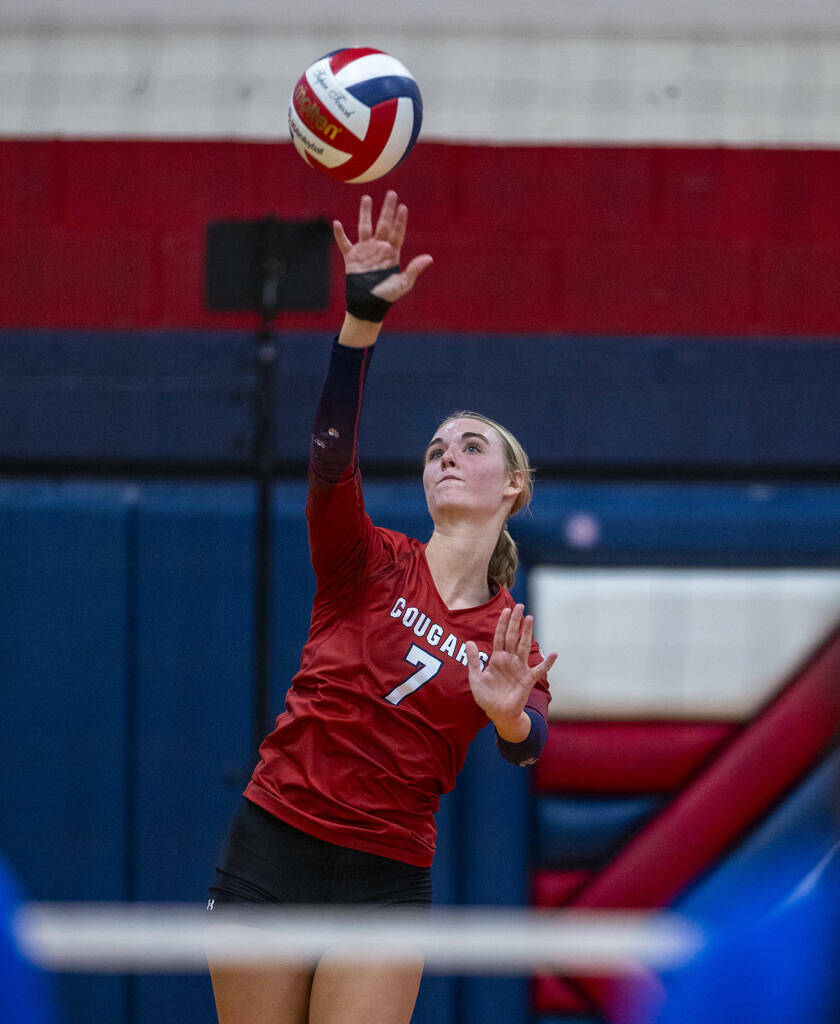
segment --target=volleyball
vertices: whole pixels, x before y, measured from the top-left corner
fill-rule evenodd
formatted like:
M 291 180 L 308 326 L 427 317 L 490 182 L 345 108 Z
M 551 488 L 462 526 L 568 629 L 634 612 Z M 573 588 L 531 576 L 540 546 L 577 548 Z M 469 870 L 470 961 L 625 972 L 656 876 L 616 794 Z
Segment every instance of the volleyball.
M 289 130 L 296 149 L 306 163 L 336 180 L 348 183 L 362 183 L 378 179 L 389 172 L 408 156 L 419 135 L 422 119 L 422 98 L 415 79 L 404 65 L 389 54 L 374 48 L 357 46 L 334 51 L 322 57 L 307 68 L 294 87 L 289 107 Z

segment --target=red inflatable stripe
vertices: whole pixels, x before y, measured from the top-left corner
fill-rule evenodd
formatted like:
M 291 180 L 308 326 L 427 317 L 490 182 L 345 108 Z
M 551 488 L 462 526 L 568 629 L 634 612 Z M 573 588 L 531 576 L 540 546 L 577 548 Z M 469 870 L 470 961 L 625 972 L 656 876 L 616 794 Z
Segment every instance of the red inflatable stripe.
M 583 870 L 555 871 L 550 870 L 539 870 L 534 873 L 532 884 L 532 904 L 539 907 L 559 907 L 567 904 L 572 896 L 585 885 L 591 876 L 591 872 Z
M 576 1014 L 590 1014 L 593 1010 L 593 1003 L 581 992 L 576 989 L 573 985 L 559 977 L 549 976 L 538 976 L 534 979 L 533 990 L 533 1005 L 535 1012 L 546 1012 Z
M 840 719 L 840 631 L 836 632 L 788 687 L 743 731 L 702 774 L 644 829 L 571 902 L 575 907 L 648 909 L 667 905 L 697 876 L 712 865 L 784 793 L 795 784 L 836 738 Z M 615 986 L 609 981 L 582 978 L 575 983 L 588 993 L 614 1024 L 626 1020 L 614 1002 Z
M 721 752 L 690 786 L 678 795 L 572 902 L 581 907 L 655 908 L 669 904 L 681 890 L 704 870 L 780 796 L 800 778 L 836 736 L 840 714 L 840 634 L 839 630 L 776 699 Z
M 685 784 L 736 730 L 737 726 L 724 723 L 644 722 L 551 722 L 546 746 L 534 770 L 534 785 L 539 792 L 563 792 L 636 794 L 672 791 Z

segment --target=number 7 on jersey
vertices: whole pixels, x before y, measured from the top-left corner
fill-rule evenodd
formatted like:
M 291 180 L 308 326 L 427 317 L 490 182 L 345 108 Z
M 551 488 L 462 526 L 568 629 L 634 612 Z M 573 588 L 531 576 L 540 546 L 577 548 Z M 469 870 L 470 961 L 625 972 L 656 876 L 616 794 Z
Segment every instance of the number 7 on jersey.
M 416 691 L 436 675 L 442 666 L 442 661 L 432 655 L 416 644 L 412 644 L 404 658 L 410 665 L 419 666 L 417 670 L 401 683 L 385 695 L 384 699 L 396 706 L 407 696 Z

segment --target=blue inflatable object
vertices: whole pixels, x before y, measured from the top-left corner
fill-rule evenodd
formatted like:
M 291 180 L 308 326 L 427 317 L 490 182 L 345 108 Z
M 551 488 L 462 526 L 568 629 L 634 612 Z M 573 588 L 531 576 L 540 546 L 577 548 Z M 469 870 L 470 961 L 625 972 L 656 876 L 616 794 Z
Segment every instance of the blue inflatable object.
M 51 1002 L 44 977 L 20 953 L 12 931 L 13 917 L 20 903 L 17 887 L 4 863 L 0 858 L 0 1024 L 53 1024 L 56 1020 L 51 1008 Z
M 739 915 L 732 926 L 723 925 L 704 952 L 691 964 L 663 980 L 667 998 L 654 1024 L 744 1024 L 749 1021 L 764 1024 L 837 1024 L 840 1017 L 840 843 L 817 865 L 796 892 L 769 913 L 751 920 Z

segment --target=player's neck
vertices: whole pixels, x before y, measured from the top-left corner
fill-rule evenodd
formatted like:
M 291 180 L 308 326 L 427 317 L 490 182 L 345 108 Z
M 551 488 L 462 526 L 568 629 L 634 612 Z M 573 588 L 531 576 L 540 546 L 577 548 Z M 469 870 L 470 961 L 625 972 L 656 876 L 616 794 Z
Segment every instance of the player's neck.
M 488 565 L 496 542 L 491 538 L 479 538 L 455 531 L 445 531 L 436 527 L 425 549 L 427 563 L 437 590 L 447 607 L 453 610 L 474 607 L 484 603 L 492 596 L 487 575 Z

